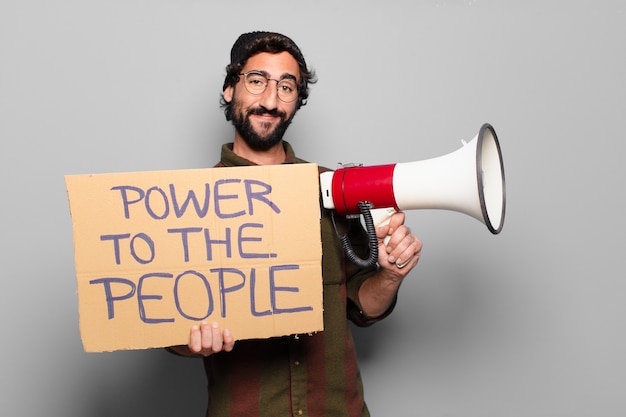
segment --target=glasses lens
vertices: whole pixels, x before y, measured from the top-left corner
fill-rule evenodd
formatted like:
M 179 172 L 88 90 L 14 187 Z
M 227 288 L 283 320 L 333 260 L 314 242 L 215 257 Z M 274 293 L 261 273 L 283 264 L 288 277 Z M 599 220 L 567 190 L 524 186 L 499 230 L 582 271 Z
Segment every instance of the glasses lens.
M 260 94 L 267 88 L 268 80 L 263 74 L 251 72 L 246 74 L 245 75 L 245 84 L 246 88 L 250 93 L 255 94 Z
M 277 83 L 277 89 L 278 95 L 281 100 L 285 102 L 292 102 L 297 98 L 298 94 L 297 86 L 295 81 L 290 79 L 284 79 Z

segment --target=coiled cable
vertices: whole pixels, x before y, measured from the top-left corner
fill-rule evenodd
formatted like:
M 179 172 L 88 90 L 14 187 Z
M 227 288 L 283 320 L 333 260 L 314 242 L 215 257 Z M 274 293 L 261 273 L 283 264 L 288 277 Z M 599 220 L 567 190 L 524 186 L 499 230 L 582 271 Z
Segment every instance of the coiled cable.
M 369 202 L 359 202 L 358 206 L 364 221 L 366 230 L 368 237 L 369 255 L 367 259 L 362 258 L 356 254 L 349 239 L 347 232 L 341 236 L 338 235 L 341 241 L 344 252 L 349 261 L 350 261 L 361 268 L 368 268 L 377 264 L 378 254 L 378 241 L 375 228 L 370 210 L 374 206 Z M 333 215 L 333 223 L 337 232 L 336 224 L 335 224 Z

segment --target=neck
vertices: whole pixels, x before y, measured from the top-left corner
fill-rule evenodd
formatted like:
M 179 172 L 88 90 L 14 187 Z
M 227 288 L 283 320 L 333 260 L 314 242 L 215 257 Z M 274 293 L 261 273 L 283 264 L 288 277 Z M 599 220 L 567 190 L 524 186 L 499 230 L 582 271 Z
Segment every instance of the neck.
M 277 144 L 268 150 L 264 151 L 258 151 L 251 148 L 245 143 L 245 141 L 236 135 L 234 141 L 233 148 L 233 152 L 237 155 L 259 165 L 274 165 L 281 164 L 285 161 L 286 155 L 282 140 Z

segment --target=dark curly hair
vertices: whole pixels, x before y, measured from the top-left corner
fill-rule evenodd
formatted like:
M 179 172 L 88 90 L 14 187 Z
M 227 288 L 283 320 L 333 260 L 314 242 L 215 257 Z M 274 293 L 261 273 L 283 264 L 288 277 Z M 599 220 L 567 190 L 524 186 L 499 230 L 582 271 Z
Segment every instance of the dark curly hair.
M 266 52 L 275 54 L 283 52 L 287 52 L 291 54 L 297 62 L 300 70 L 300 78 L 298 86 L 299 97 L 297 101 L 296 110 L 305 105 L 309 94 L 309 84 L 313 84 L 317 81 L 314 70 L 308 68 L 303 55 L 295 42 L 288 37 L 279 33 L 258 31 L 242 34 L 237 40 L 231 50 L 231 62 L 226 68 L 226 75 L 223 87 L 223 91 L 230 86 L 234 87 L 238 82 L 242 69 L 249 58 L 259 53 Z M 227 120 L 232 120 L 232 108 L 231 103 L 226 101 L 222 92 L 220 104 L 223 108 Z

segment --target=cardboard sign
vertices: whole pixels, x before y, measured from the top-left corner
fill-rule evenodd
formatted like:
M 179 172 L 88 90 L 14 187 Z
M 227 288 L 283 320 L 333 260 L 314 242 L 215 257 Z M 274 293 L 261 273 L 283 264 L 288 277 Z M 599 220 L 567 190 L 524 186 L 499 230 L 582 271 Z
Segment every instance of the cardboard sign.
M 319 181 L 317 165 L 312 164 L 285 165 L 65 176 L 73 225 L 81 336 L 85 351 L 105 351 L 162 347 L 188 343 L 190 328 L 204 320 L 229 328 L 236 339 L 263 338 L 323 330 Z

